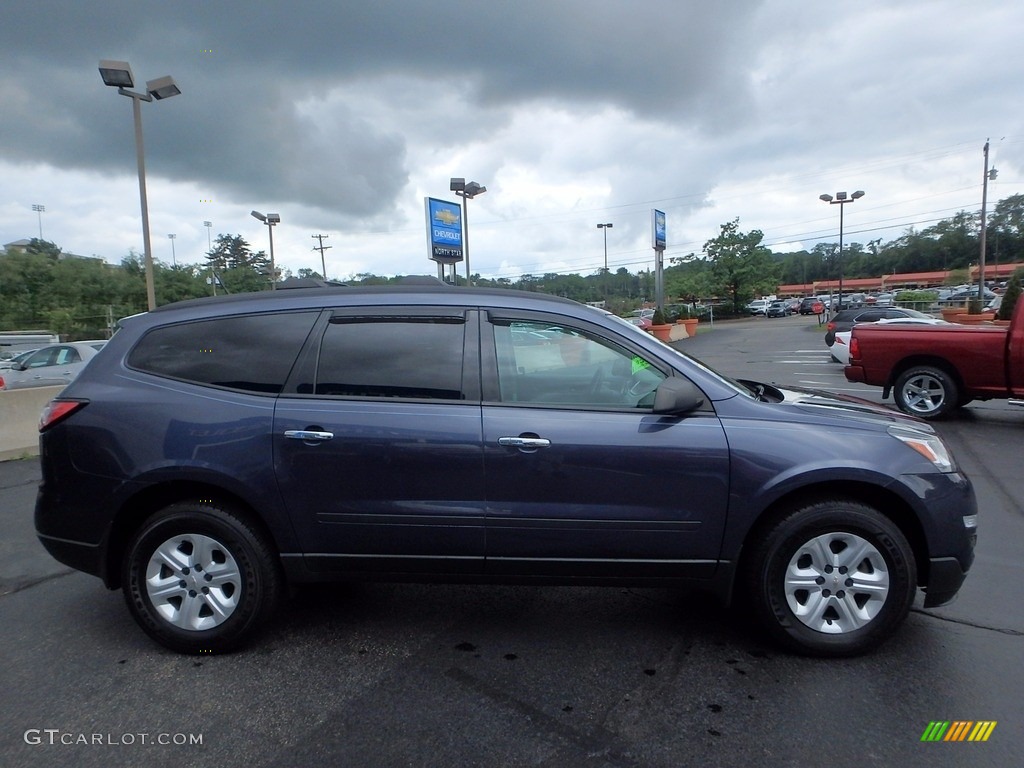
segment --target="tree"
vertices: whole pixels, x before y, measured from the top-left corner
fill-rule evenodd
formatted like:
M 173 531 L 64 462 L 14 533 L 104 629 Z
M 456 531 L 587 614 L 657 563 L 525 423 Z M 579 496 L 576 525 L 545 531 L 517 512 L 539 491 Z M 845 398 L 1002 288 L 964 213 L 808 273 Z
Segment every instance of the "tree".
M 717 293 L 730 296 L 735 311 L 739 312 L 742 306 L 757 292 L 771 292 L 778 284 L 779 265 L 773 261 L 771 251 L 762 244 L 763 234 L 759 229 L 745 234 L 739 231 L 739 218 L 722 225 L 719 236 L 706 242 L 703 250 L 711 264 L 711 279 Z
M 210 266 L 218 272 L 242 268 L 252 269 L 257 271 L 265 268 L 269 265 L 269 260 L 264 251 L 253 253 L 250 244 L 239 235 L 232 235 L 219 234 L 215 241 L 215 245 L 206 257 Z
M 1017 270 L 1012 277 L 1001 302 L 999 311 L 997 315 L 997 319 L 1002 320 L 1008 320 L 1012 319 L 1015 306 L 1020 297 L 1022 290 L 1022 270 Z
M 26 248 L 26 252 L 30 254 L 40 254 L 46 256 L 52 261 L 56 261 L 62 252 L 62 249 L 52 242 L 33 237 Z

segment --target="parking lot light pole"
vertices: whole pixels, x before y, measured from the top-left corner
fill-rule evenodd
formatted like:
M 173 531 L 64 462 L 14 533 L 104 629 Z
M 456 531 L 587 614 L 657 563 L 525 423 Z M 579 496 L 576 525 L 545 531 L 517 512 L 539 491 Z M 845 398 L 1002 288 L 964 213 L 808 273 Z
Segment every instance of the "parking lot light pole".
M 251 215 L 268 226 L 270 247 L 270 271 L 271 289 L 276 291 L 276 270 L 274 253 L 273 232 L 273 227 L 280 222 L 280 215 L 275 213 L 269 213 L 265 215 L 257 211 L 253 210 Z
M 474 181 L 466 182 L 464 178 L 451 177 L 450 182 L 450 191 L 454 191 L 462 200 L 463 257 L 465 262 L 467 288 L 470 284 L 470 275 L 471 277 L 469 250 L 468 213 L 467 200 L 487 191 L 487 188 Z
M 604 230 L 604 270 L 607 275 L 608 270 L 607 247 L 607 229 L 613 227 L 613 223 L 600 223 L 595 226 L 600 229 Z
M 156 309 L 152 248 L 151 243 L 145 175 L 144 149 L 141 116 L 141 103 L 173 97 L 182 93 L 170 75 L 146 82 L 146 94 L 141 94 L 127 89 L 134 88 L 134 77 L 130 66 L 127 62 L 108 60 L 100 60 L 99 71 L 105 85 L 118 88 L 118 93 L 132 98 L 142 221 L 148 310 Z
M 32 210 L 37 212 L 39 224 L 39 240 L 43 242 L 43 232 L 41 220 L 41 213 L 46 211 L 45 205 L 39 204 L 32 204 Z
M 837 192 L 835 198 L 828 194 L 819 195 L 819 199 L 830 204 L 840 204 L 839 250 L 838 259 L 838 269 L 839 273 L 838 286 L 839 296 L 838 300 L 840 309 L 842 307 L 843 293 L 843 267 L 842 263 L 843 255 L 843 213 L 845 204 L 851 203 L 865 195 L 864 191 L 858 190 L 848 196 L 846 192 Z

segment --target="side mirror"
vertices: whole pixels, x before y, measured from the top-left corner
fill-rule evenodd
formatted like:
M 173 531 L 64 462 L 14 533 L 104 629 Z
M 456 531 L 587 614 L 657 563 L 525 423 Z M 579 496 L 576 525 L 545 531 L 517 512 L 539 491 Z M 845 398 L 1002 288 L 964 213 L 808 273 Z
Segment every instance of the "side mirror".
M 27 369 L 24 364 L 20 362 L 15 362 L 11 364 L 11 369 L 17 371 L 23 371 Z
M 695 410 L 704 404 L 705 399 L 703 393 L 688 379 L 677 377 L 673 377 L 664 380 L 657 388 L 653 407 L 653 414 L 681 415 Z

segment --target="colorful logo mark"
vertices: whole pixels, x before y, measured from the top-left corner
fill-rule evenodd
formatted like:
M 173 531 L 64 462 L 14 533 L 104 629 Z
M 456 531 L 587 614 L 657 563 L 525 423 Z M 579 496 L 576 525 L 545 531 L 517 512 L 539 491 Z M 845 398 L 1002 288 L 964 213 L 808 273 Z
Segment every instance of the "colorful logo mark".
M 920 738 L 922 742 L 936 742 L 940 741 L 959 742 L 966 741 L 979 742 L 988 741 L 998 721 L 931 721 Z
M 458 214 L 449 209 L 438 209 L 434 214 L 434 218 L 446 225 L 453 226 L 458 222 L 460 218 Z

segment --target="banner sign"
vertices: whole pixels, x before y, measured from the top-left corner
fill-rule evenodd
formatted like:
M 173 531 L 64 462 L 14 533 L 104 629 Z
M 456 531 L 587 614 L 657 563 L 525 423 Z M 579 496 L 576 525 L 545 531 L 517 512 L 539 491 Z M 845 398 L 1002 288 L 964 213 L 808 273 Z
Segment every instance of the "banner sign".
M 666 247 L 666 217 L 665 213 L 656 209 L 652 209 L 652 246 L 655 251 L 664 251 Z
M 462 224 L 462 212 L 458 203 L 427 197 L 425 203 L 429 258 L 441 264 L 454 264 L 463 261 Z

